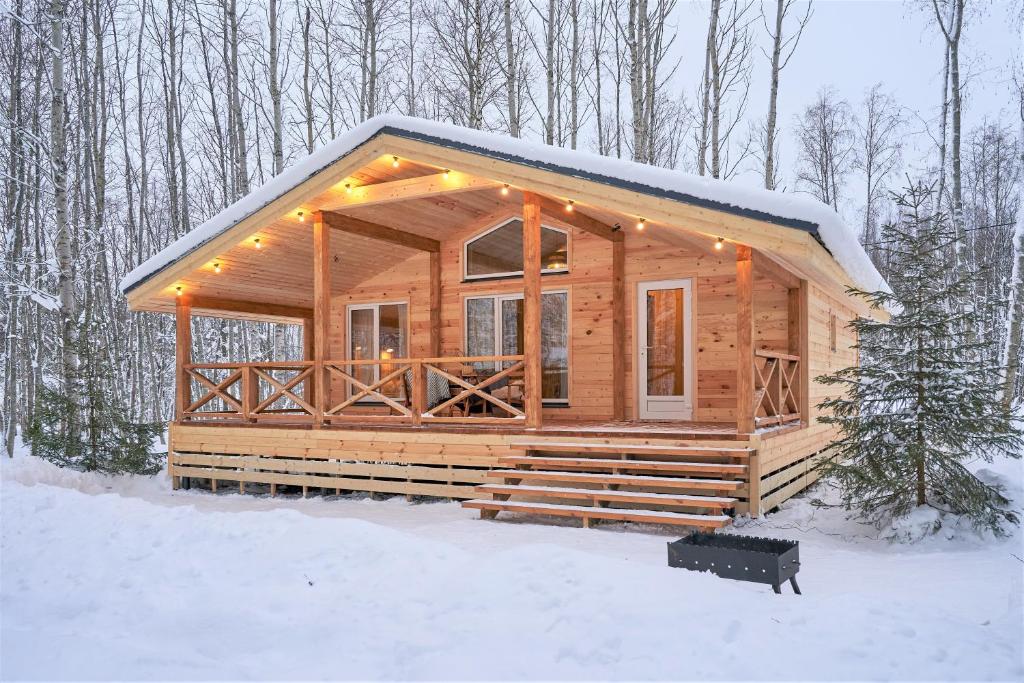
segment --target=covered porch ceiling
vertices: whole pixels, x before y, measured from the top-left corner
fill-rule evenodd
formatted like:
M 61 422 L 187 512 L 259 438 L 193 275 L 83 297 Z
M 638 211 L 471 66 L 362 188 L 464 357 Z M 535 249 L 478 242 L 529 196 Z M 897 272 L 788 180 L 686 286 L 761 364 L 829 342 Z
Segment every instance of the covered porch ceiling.
M 193 248 L 131 289 L 127 294 L 132 310 L 173 312 L 179 291 L 191 298 L 193 314 L 264 321 L 295 322 L 313 317 L 313 219 L 322 210 L 339 233 L 333 240 L 330 264 L 332 293 L 344 292 L 422 251 L 436 250 L 441 240 L 467 225 L 521 211 L 524 189 L 544 197 L 543 211 L 561 221 L 612 239 L 615 232 L 629 235 L 643 218 L 647 236 L 680 246 L 719 254 L 733 252 L 735 242 L 753 246 L 761 256 L 754 261 L 760 272 L 792 288 L 800 277 L 829 282 L 840 292 L 849 284 L 842 271 L 820 244 L 807 232 L 711 210 L 601 187 L 598 183 L 535 169 L 509 171 L 508 162 L 485 160 L 383 135 L 239 221 L 232 228 Z M 719 236 L 725 239 L 722 251 L 714 251 Z

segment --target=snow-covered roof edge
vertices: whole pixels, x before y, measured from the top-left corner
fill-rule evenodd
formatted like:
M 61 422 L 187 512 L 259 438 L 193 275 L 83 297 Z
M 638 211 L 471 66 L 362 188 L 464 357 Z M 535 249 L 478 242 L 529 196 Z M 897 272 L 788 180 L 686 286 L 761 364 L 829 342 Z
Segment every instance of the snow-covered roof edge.
M 658 196 L 809 232 L 817 238 L 849 276 L 852 284 L 869 291 L 888 288 L 851 229 L 831 207 L 809 197 L 742 186 L 733 183 L 585 152 L 556 147 L 434 121 L 394 115 L 382 115 L 364 122 L 301 160 L 142 263 L 121 280 L 120 289 L 125 294 L 174 262 L 256 212 L 378 135 L 389 134 L 462 150 Z

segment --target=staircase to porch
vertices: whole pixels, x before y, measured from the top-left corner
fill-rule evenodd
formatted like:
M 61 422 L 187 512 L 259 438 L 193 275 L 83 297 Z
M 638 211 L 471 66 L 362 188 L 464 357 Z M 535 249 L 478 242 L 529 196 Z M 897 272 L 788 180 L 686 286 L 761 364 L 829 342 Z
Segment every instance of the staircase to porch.
M 479 498 L 462 502 L 463 507 L 480 509 L 482 518 L 495 518 L 500 511 L 580 518 L 585 528 L 599 520 L 667 524 L 713 530 L 732 523 L 730 515 L 745 492 L 749 460 L 754 451 L 748 447 L 704 446 L 622 445 L 576 442 L 538 442 L 514 443 L 524 454 L 499 457 L 499 468 L 486 473 L 490 481 L 475 488 Z

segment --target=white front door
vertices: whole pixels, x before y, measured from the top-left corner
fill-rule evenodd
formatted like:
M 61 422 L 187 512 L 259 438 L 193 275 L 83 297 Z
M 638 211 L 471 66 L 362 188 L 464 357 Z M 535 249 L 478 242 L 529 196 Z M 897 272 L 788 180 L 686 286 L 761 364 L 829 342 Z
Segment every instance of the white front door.
M 639 419 L 654 420 L 692 420 L 693 408 L 694 366 L 692 359 L 692 333 L 691 329 L 692 283 L 690 279 L 639 282 L 636 321 Z

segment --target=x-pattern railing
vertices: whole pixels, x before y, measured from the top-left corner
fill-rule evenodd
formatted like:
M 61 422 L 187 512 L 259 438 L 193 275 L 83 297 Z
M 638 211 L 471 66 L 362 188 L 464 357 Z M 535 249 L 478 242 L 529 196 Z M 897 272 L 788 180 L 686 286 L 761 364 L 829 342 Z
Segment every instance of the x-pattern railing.
M 795 355 L 757 349 L 753 360 L 754 368 L 755 392 L 753 397 L 755 422 L 756 426 L 779 425 L 800 420 L 801 416 L 798 397 L 800 365 L 801 359 Z
M 193 363 L 182 366 L 189 396 L 180 418 L 188 421 L 231 420 L 247 422 L 286 421 L 308 422 L 395 421 L 417 425 L 429 422 L 498 423 L 521 421 L 526 418 L 525 407 L 516 404 L 509 391 L 504 399 L 491 393 L 497 386 L 522 385 L 525 362 L 523 355 L 496 355 L 398 359 L 217 363 Z M 432 374 L 434 383 L 439 379 L 449 388 L 442 398 L 436 400 L 428 391 L 428 379 Z M 321 406 L 316 396 L 315 385 L 323 381 Z M 500 368 L 492 374 L 473 370 L 484 366 Z

